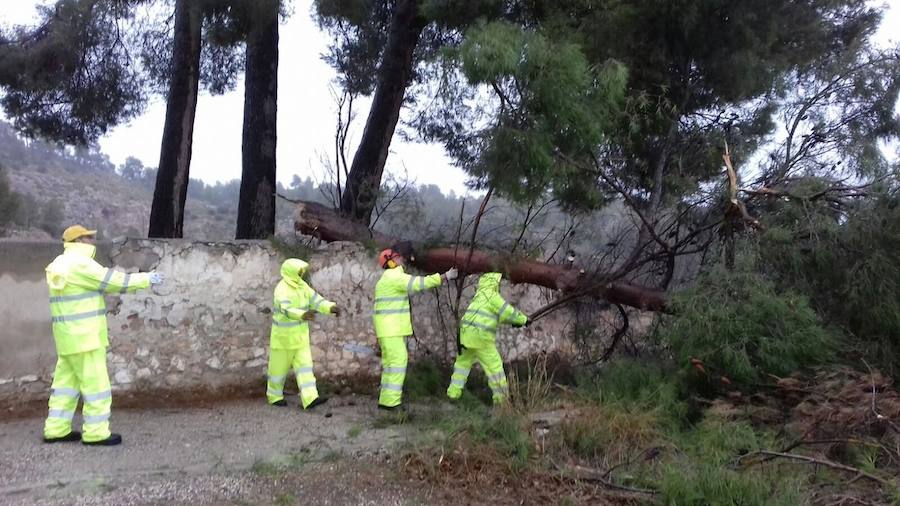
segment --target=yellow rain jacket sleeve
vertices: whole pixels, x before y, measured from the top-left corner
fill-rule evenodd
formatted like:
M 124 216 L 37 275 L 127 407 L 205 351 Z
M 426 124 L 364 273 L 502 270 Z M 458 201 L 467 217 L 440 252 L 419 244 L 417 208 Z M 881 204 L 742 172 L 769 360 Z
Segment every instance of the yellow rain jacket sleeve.
M 282 279 L 275 288 L 273 306 L 273 319 L 270 337 L 270 346 L 274 349 L 299 349 L 304 342 L 308 342 L 309 330 L 307 321 L 303 319 L 303 315 L 310 311 L 329 315 L 336 303 L 327 300 L 316 292 L 302 279 L 302 275 L 307 271 L 308 265 L 305 261 L 298 259 L 287 259 L 282 265 L 281 273 Z
M 96 246 L 83 243 L 64 243 L 64 253 L 56 258 L 46 269 L 46 276 L 49 288 L 52 329 L 59 356 L 85 352 L 109 346 L 104 293 L 127 293 L 150 287 L 149 273 L 126 273 L 103 267 L 93 259 L 96 252 Z
M 377 338 L 384 337 L 407 336 L 412 334 L 409 295 L 438 287 L 442 283 L 440 274 L 433 274 L 426 276 L 413 276 L 405 273 L 402 266 L 386 269 L 376 284 L 373 319 Z
M 463 316 L 460 325 L 460 341 L 463 346 L 475 349 L 495 344 L 497 326 L 504 323 L 522 327 L 527 321 L 527 316 L 516 308 L 505 301 L 499 293 L 499 288 L 501 277 L 501 273 L 486 273 L 481 276 L 476 293 Z

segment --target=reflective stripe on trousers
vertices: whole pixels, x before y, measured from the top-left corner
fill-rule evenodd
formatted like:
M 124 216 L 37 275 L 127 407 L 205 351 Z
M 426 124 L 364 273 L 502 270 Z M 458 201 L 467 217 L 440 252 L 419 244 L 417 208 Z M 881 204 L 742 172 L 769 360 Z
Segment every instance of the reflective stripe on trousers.
M 68 435 L 71 431 L 79 396 L 83 397 L 84 403 L 82 411 L 83 421 L 83 440 L 88 442 L 102 440 L 110 437 L 109 424 L 112 398 L 106 364 L 106 348 L 99 348 L 86 352 L 59 356 L 54 373 L 52 389 L 48 404 L 48 415 L 44 428 L 44 436 L 48 438 L 56 438 Z
M 378 339 L 382 352 L 382 364 L 381 385 L 379 399 L 379 405 L 391 407 L 400 405 L 402 401 L 402 393 L 408 362 L 408 357 L 405 336 L 396 336 L 394 337 L 383 337 Z
M 508 394 L 508 386 L 506 377 L 504 372 L 502 359 L 495 345 L 478 348 L 463 348 L 462 352 L 458 355 L 454 365 L 454 372 L 447 390 L 447 395 L 452 399 L 458 399 L 461 395 L 471 367 L 477 362 L 481 365 L 492 391 L 493 403 L 502 403 Z
M 283 399 L 284 395 L 283 389 L 289 372 L 295 373 L 301 400 L 301 405 L 305 408 L 318 397 L 316 382 L 310 348 L 308 346 L 297 349 L 270 349 L 268 368 L 267 399 L 270 404 Z

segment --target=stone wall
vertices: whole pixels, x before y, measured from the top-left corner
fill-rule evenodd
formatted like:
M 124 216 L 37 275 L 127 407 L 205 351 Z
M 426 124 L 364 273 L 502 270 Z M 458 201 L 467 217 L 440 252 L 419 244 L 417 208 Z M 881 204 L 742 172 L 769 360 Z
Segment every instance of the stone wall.
M 244 241 L 213 243 L 172 240 L 129 239 L 99 246 L 98 261 L 129 272 L 157 270 L 168 276 L 165 285 L 133 294 L 107 296 L 110 343 L 107 360 L 114 389 L 186 389 L 201 386 L 215 387 L 261 381 L 265 373 L 273 291 L 282 257 L 268 242 Z M 56 360 L 49 324 L 49 306 L 43 268 L 62 250 L 60 243 L 0 242 L 0 316 L 5 324 L 0 329 L 0 400 L 46 397 Z M 381 273 L 373 253 L 354 243 L 333 243 L 312 251 L 306 259 L 312 264 L 311 284 L 320 294 L 346 308 L 341 318 L 320 315 L 310 326 L 316 372 L 320 378 L 360 375 L 376 377 L 379 372 L 379 359 L 371 353 L 377 346 L 371 322 L 374 285 Z M 408 343 L 413 360 L 425 356 L 448 362 L 455 356 L 455 325 L 447 305 L 456 292 L 443 288 L 412 297 L 415 338 Z M 516 360 L 542 350 L 573 351 L 565 336 L 570 316 L 561 310 L 525 329 L 502 328 L 498 335 L 499 348 L 507 361 Z M 527 313 L 548 302 L 548 290 L 504 283 L 501 290 L 506 299 Z M 463 294 L 462 307 L 471 299 L 472 285 Z

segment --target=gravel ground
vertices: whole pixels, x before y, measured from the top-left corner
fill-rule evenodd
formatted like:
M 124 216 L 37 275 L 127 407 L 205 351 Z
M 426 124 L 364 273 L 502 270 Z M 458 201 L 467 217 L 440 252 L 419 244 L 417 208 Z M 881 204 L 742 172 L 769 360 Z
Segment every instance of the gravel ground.
M 293 401 L 288 408 L 270 407 L 261 400 L 224 401 L 216 406 L 188 409 L 113 409 L 112 430 L 122 434 L 125 442 L 116 448 L 86 447 L 78 443 L 43 444 L 41 440 L 42 417 L 0 422 L 0 504 L 365 504 L 397 504 L 420 503 L 428 493 L 422 487 L 396 475 L 388 463 L 396 461 L 398 449 L 415 436 L 411 426 L 377 423 L 374 402 L 369 397 L 341 396 L 307 413 L 299 409 Z

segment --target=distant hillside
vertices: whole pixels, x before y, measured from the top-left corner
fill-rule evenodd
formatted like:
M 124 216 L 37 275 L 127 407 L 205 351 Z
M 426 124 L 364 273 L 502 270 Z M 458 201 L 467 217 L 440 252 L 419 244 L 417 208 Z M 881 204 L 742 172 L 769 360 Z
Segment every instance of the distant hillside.
M 9 237 L 46 238 L 57 237 L 67 224 L 79 223 L 98 229 L 104 238 L 125 236 L 144 237 L 147 230 L 157 170 L 131 157 L 118 167 L 96 148 L 80 149 L 60 148 L 41 141 L 28 141 L 20 138 L 8 124 L 0 122 L 0 167 L 4 168 L 12 190 L 18 194 L 21 201 L 12 226 L 6 225 L 5 235 Z M 515 206 L 495 196 L 481 222 L 478 241 L 480 245 L 535 257 L 560 259 L 569 250 L 591 255 L 610 255 L 612 246 L 624 240 L 634 222 L 616 201 L 606 209 L 587 215 L 571 215 L 548 202 L 528 207 Z M 431 243 L 465 241 L 471 236 L 470 226 L 479 207 L 481 196 L 465 198 L 452 193 L 445 194 L 436 185 L 420 185 L 388 176 L 382 187 L 383 194 L 373 217 L 376 229 L 398 237 Z M 240 184 L 238 180 L 210 185 L 191 178 L 185 213 L 185 237 L 198 240 L 228 240 L 234 237 Z M 312 200 L 328 205 L 332 204 L 330 186 L 294 176 L 289 187 L 278 186 L 278 193 L 297 200 Z M 276 231 L 279 236 L 293 236 L 293 205 L 278 198 L 276 209 L 277 220 Z M 521 226 L 528 221 L 527 233 Z
M 140 173 L 130 172 L 128 177 L 121 176 L 122 167 L 115 167 L 106 156 L 95 149 L 77 151 L 70 148 L 59 148 L 41 141 L 27 141 L 19 138 L 8 124 L 0 122 L 0 167 L 5 167 L 11 190 L 19 194 L 21 201 L 14 225 L 7 236 L 24 238 L 55 238 L 67 224 L 79 223 L 98 229 L 102 237 L 111 238 L 121 236 L 146 237 L 152 198 L 152 192 L 155 170 L 141 167 Z M 215 205 L 198 198 L 189 198 L 186 208 L 185 223 L 185 236 L 194 239 L 217 240 L 233 238 L 237 204 L 237 194 L 231 205 Z M 206 186 L 198 181 L 191 181 L 200 192 Z

